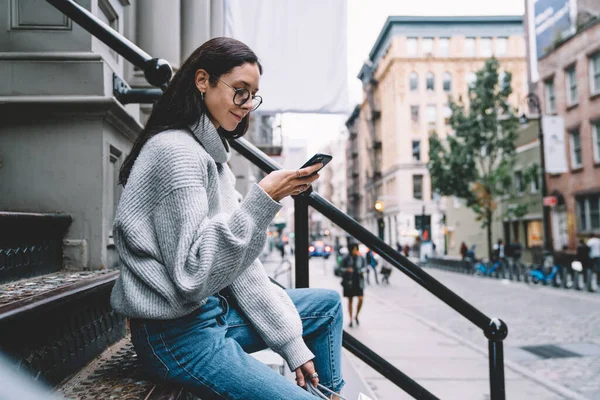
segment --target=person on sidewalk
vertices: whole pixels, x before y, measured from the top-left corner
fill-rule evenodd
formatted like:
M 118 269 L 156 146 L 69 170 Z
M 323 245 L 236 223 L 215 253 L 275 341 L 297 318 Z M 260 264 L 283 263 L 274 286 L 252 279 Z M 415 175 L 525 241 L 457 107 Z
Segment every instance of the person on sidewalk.
M 262 68 L 255 53 L 243 43 L 231 38 L 218 37 L 208 41 L 195 50 L 181 66 L 154 107 L 145 127 L 122 165 L 119 178 L 123 187 L 113 227 L 121 272 L 112 290 L 111 305 L 116 312 L 130 319 L 131 340 L 141 365 L 149 377 L 186 389 L 202 399 L 316 399 L 304 388 L 319 383 L 338 394 L 343 385 L 341 359 L 343 324 L 342 299 L 336 291 L 322 289 L 282 289 L 271 282 L 258 256 L 265 246 L 268 227 L 282 207 L 281 199 L 305 192 L 318 177 L 319 164 L 297 170 L 275 170 L 251 187 L 245 197 L 236 191 L 234 175 L 227 164 L 233 154 L 229 142 L 247 133 L 250 113 L 260 106 L 262 99 L 257 95 Z M 255 358 L 250 354 L 268 347 L 284 358 L 296 377 L 296 385 Z
M 585 243 L 583 239 L 580 239 L 578 245 L 576 249 L 576 260 L 580 262 L 581 262 L 583 268 L 586 270 L 591 267 L 592 261 L 590 257 L 590 247 Z
M 342 278 L 343 294 L 344 297 L 348 298 L 348 308 L 350 319 L 349 327 L 353 327 L 353 322 L 355 322 L 358 327 L 359 323 L 358 316 L 363 305 L 364 287 L 364 273 L 366 268 L 366 262 L 359 252 L 359 245 L 355 243 L 350 245 L 350 254 L 344 259 L 343 264 L 344 273 Z M 358 303 L 357 305 L 356 314 L 353 314 L 353 298 L 358 296 Z
M 593 233 L 586 243 L 590 250 L 590 257 L 593 263 L 593 267 L 596 273 L 600 274 L 600 239 Z
M 461 244 L 460 249 L 460 253 L 463 261 L 465 261 L 465 260 L 467 256 L 468 249 L 466 243 L 463 241 Z
M 377 286 L 379 283 L 377 268 L 378 263 L 372 250 L 368 248 L 366 255 L 367 270 L 366 268 L 367 276 L 366 275 L 367 280 L 367 284 L 371 285 L 370 284 L 370 270 L 372 269 L 374 273 Z

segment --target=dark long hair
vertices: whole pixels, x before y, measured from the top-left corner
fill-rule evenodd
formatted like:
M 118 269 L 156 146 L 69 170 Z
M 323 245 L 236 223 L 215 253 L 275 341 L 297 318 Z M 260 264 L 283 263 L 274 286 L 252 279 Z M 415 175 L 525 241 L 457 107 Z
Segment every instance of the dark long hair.
M 173 77 L 164 93 L 154 106 L 151 114 L 143 130 L 135 142 L 131 151 L 122 164 L 119 176 L 119 183 L 125 187 L 132 168 L 145 143 L 152 137 L 160 132 L 171 129 L 187 129 L 191 125 L 200 123 L 200 118 L 208 116 L 209 112 L 195 84 L 195 75 L 197 70 L 204 69 L 210 74 L 209 84 L 214 87 L 218 82 L 217 78 L 229 72 L 235 67 L 240 66 L 246 63 L 256 64 L 262 75 L 262 67 L 255 53 L 243 43 L 231 38 L 219 37 L 207 41 L 192 53 Z M 249 121 L 249 114 L 238 125 L 235 130 L 230 132 L 219 127 L 219 133 L 223 138 L 232 139 L 243 136 L 247 132 Z

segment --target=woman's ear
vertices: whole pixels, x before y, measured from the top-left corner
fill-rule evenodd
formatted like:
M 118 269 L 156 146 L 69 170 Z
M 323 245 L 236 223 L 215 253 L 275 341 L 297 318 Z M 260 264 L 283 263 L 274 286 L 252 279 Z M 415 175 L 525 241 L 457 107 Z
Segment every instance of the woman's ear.
M 200 92 L 205 93 L 207 90 L 209 83 L 209 78 L 210 76 L 206 70 L 202 69 L 198 69 L 195 74 L 195 84 L 197 88 Z

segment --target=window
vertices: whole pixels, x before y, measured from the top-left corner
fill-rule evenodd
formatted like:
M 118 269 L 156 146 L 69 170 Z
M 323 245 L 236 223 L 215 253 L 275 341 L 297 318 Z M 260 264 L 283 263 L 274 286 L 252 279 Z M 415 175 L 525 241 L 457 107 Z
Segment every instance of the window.
M 539 175 L 537 171 L 536 171 L 532 174 L 531 179 L 531 193 L 535 193 L 539 192 L 540 184 L 540 179 Z
M 409 82 L 410 90 L 413 91 L 413 92 L 418 90 L 418 75 L 416 72 L 412 72 L 409 77 Z
M 432 72 L 428 72 L 426 76 L 426 89 L 429 91 L 434 91 L 434 75 Z
M 445 57 L 449 56 L 449 38 L 439 38 L 438 41 L 438 52 L 440 57 Z
M 465 76 L 465 78 L 468 88 L 474 88 L 475 86 L 476 80 L 477 78 L 475 73 L 473 72 L 467 72 Z
M 576 71 L 575 67 L 570 67 L 566 72 L 566 77 L 567 105 L 569 106 L 577 104 L 578 102 L 577 82 L 576 77 Z
M 452 80 L 451 74 L 449 72 L 445 72 L 443 76 L 443 90 L 446 92 L 451 92 Z
M 507 46 L 508 48 L 508 39 L 506 38 L 496 38 L 496 53 L 495 51 L 496 56 L 502 56 L 506 55 L 508 51 Z
M 582 167 L 582 150 L 581 145 L 580 134 L 579 130 L 575 130 L 570 133 L 571 158 L 571 167 L 574 169 Z
M 480 38 L 479 44 L 480 46 L 480 53 L 482 57 L 491 57 L 492 55 L 492 39 L 490 38 Z
M 417 105 L 412 105 L 411 107 L 410 105 L 411 116 L 411 120 L 413 124 L 418 124 L 419 122 L 419 106 Z
M 522 171 L 515 171 L 514 176 L 514 182 L 516 193 L 519 194 L 524 192 L 524 184 L 523 175 Z
M 422 43 L 423 45 L 423 53 L 425 56 L 434 54 L 433 53 L 433 38 L 424 38 Z
M 590 84 L 590 95 L 600 94 L 600 52 L 597 52 L 590 57 L 589 65 L 590 77 L 589 76 Z
M 418 140 L 413 140 L 412 143 L 412 155 L 413 161 L 420 161 L 421 157 L 420 156 L 420 141 Z
M 582 196 L 577 198 L 577 215 L 578 231 L 591 231 L 600 229 L 600 194 L 591 194 L 593 195 Z
M 505 71 L 501 70 L 499 72 L 498 78 L 500 89 L 500 90 L 504 90 L 509 86 L 508 82 L 506 82 L 507 75 Z
M 466 38 L 465 41 L 465 56 L 471 57 L 475 56 L 475 38 Z
M 592 123 L 593 142 L 594 158 L 595 163 L 600 163 L 600 120 Z
M 445 105 L 443 110 L 444 122 L 446 126 L 450 126 L 450 121 L 452 113 L 451 109 L 449 105 Z
M 418 174 L 420 175 L 413 175 L 413 198 L 415 199 L 422 200 L 423 198 L 423 175 Z
M 434 129 L 436 128 L 437 120 L 437 107 L 434 105 L 428 105 L 427 108 L 427 120 L 428 128 L 430 129 Z
M 556 113 L 555 104 L 556 104 L 555 99 L 555 91 L 554 80 L 552 79 L 548 79 L 550 80 L 545 81 L 545 97 L 546 107 L 547 113 L 552 114 Z
M 526 245 L 528 249 L 535 246 L 543 246 L 543 226 L 541 221 L 528 221 L 526 227 L 527 237 L 527 241 Z
M 584 198 L 580 198 L 578 199 L 577 200 L 577 214 L 578 230 L 581 231 L 586 231 L 588 230 L 587 226 L 586 205 L 586 199 Z
M 407 52 L 408 56 L 413 56 L 411 57 L 417 56 L 417 38 L 408 38 L 407 41 Z

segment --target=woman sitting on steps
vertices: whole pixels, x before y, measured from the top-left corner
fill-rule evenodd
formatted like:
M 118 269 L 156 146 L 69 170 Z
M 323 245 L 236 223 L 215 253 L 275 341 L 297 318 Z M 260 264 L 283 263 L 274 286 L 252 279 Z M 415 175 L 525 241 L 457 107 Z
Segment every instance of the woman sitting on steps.
M 342 312 L 340 296 L 334 291 L 315 289 L 283 290 L 271 283 L 258 257 L 266 242 L 267 227 L 280 209 L 283 197 L 303 193 L 319 176 L 311 176 L 321 164 L 295 171 L 282 170 L 273 172 L 252 187 L 244 199 L 234 188 L 235 178 L 228 165 L 231 153 L 228 141 L 242 136 L 246 132 L 250 113 L 260 106 L 262 99 L 257 95 L 262 67 L 254 53 L 244 43 L 228 38 L 215 38 L 203 44 L 185 61 L 154 108 L 146 125 L 121 169 L 120 180 L 124 187 L 114 223 L 115 242 L 121 261 L 121 273 L 113 289 L 111 302 L 114 309 L 131 320 L 132 342 L 142 365 L 151 376 L 183 387 L 204 399 L 316 399 L 302 387 L 319 383 L 338 393 L 344 384 L 341 373 Z M 268 347 L 281 355 L 296 374 L 297 386 L 248 354 Z

